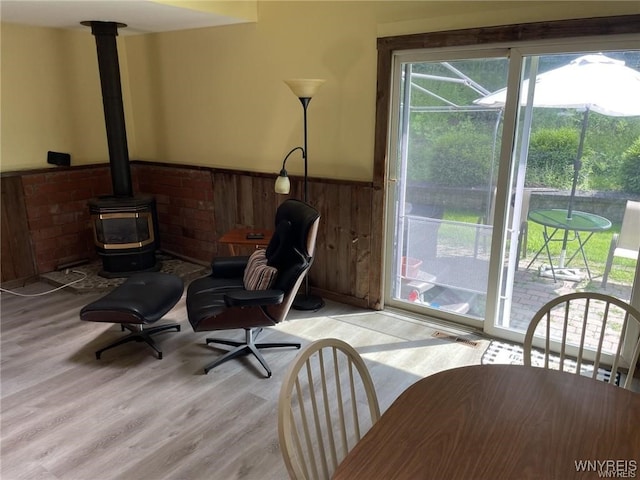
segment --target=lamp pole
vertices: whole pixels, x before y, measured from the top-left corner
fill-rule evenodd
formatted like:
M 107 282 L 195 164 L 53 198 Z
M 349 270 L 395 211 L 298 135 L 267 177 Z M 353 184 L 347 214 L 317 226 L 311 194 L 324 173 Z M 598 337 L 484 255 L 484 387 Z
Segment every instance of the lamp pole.
M 277 193 L 289 194 L 290 184 L 286 170 L 286 162 L 289 156 L 297 150 L 301 150 L 304 163 L 303 194 L 303 201 L 308 204 L 308 141 L 307 118 L 307 109 L 311 99 L 317 90 L 325 81 L 321 79 L 294 79 L 284 81 L 300 101 L 303 108 L 303 147 L 294 147 L 285 157 L 280 174 L 276 182 L 275 189 Z M 310 295 L 308 272 L 305 275 L 305 291 L 303 294 L 299 293 L 292 302 L 292 308 L 300 310 L 318 310 L 324 306 L 324 302 L 322 298 Z
M 307 109 L 308 105 L 311 100 L 311 97 L 298 97 L 303 107 L 303 124 L 304 140 L 303 144 L 304 146 L 303 150 L 304 164 L 304 202 L 308 204 L 308 151 L 307 128 Z
M 303 189 L 304 193 L 303 198 L 305 203 L 308 203 L 308 148 L 307 125 L 307 109 L 312 97 L 298 97 L 303 107 L 303 137 L 304 177 L 304 185 Z M 294 300 L 292 307 L 300 310 L 316 310 L 322 307 L 325 303 L 320 298 L 311 296 L 309 293 L 309 278 L 308 273 L 305 276 L 305 292 L 304 296 L 298 295 Z
M 303 198 L 304 202 L 308 204 L 308 147 L 307 124 L 307 109 L 312 97 L 298 97 L 303 107 L 303 145 L 302 154 L 304 161 Z M 292 306 L 294 309 L 306 311 L 311 310 L 317 310 L 324 306 L 324 301 L 319 297 L 310 295 L 309 280 L 308 272 L 305 276 L 305 292 L 303 295 L 299 294 L 295 297 Z

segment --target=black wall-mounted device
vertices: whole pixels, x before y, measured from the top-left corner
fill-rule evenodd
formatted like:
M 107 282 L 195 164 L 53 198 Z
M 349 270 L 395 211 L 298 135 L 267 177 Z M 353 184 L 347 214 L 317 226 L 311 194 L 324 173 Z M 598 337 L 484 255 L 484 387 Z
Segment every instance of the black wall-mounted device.
M 70 154 L 50 151 L 48 151 L 47 159 L 47 163 L 60 166 L 70 166 L 70 158 L 71 158 Z

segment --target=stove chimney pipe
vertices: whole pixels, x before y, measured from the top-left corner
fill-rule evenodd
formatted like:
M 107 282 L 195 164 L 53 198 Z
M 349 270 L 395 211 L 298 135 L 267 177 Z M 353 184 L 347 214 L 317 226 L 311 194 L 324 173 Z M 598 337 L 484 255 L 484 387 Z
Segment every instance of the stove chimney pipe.
M 90 26 L 95 37 L 96 43 L 107 137 L 112 179 L 113 193 L 116 197 L 129 197 L 133 195 L 124 112 L 116 38 L 118 27 L 126 27 L 126 24 L 114 22 L 92 21 L 82 21 L 81 25 Z

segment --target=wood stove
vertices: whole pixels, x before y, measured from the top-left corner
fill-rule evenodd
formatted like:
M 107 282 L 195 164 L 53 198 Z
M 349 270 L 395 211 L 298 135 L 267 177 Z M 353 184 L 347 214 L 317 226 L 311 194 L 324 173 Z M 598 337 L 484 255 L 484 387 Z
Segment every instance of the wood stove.
M 89 200 L 89 206 L 96 249 L 103 261 L 103 270 L 100 275 L 108 278 L 127 275 L 135 272 L 146 271 L 157 271 L 160 266 L 156 259 L 155 252 L 157 245 L 157 217 L 154 197 L 147 195 L 138 195 L 128 198 L 109 196 Z
M 96 42 L 99 69 L 108 146 L 113 195 L 90 199 L 89 204 L 95 243 L 98 255 L 102 258 L 103 268 L 99 275 L 110 278 L 130 275 L 135 272 L 160 270 L 160 265 L 156 260 L 155 251 L 159 245 L 157 216 L 154 198 L 149 195 L 133 194 L 129 160 L 116 38 L 118 29 L 127 25 L 114 22 L 86 21 L 81 23 L 86 26 L 90 26 Z

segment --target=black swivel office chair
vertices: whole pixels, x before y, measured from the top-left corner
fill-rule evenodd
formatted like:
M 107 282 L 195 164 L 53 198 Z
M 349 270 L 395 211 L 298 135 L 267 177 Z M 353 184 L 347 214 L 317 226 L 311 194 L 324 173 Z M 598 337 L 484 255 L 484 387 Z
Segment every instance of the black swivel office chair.
M 266 250 L 258 250 L 250 256 L 222 257 L 213 260 L 211 274 L 192 282 L 188 289 L 186 302 L 189 322 L 195 332 L 234 329 L 245 329 L 245 341 L 239 341 L 216 338 L 207 338 L 205 343 L 216 343 L 236 347 L 206 366 L 205 373 L 224 362 L 244 355 L 253 354 L 266 370 L 267 377 L 271 377 L 271 370 L 259 351 L 264 348 L 287 347 L 301 348 L 299 343 L 255 343 L 256 338 L 263 328 L 275 325 L 284 320 L 304 277 L 312 263 L 320 216 L 314 208 L 298 200 L 288 199 L 278 207 L 275 218 L 275 232 Z

